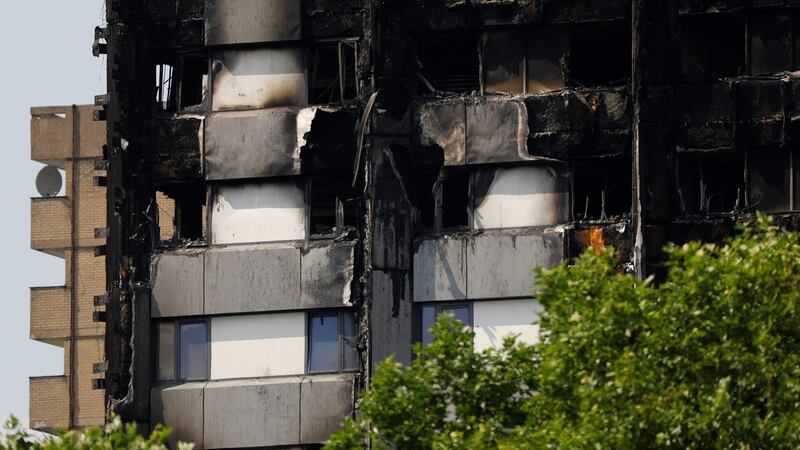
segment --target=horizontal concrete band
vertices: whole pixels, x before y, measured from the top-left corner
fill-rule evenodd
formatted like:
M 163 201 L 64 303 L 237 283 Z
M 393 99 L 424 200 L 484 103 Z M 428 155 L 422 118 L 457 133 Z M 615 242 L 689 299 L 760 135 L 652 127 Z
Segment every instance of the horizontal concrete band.
M 353 276 L 354 243 L 315 243 L 305 245 L 269 244 L 216 247 L 176 251 L 155 255 L 151 262 L 152 289 L 151 317 L 176 317 L 183 316 L 283 311 L 350 306 L 351 285 Z
M 540 227 L 514 231 L 520 234 L 512 234 L 503 229 L 476 235 L 462 233 L 422 239 L 417 242 L 414 258 L 413 283 L 413 301 L 436 301 L 526 297 L 532 294 L 534 282 L 533 272 L 536 267 L 550 268 L 562 262 L 566 254 L 564 234 L 561 230 Z
M 151 424 L 162 423 L 173 429 L 172 444 L 179 440 L 196 443 L 196 448 L 229 448 L 304 445 L 324 442 L 353 411 L 354 375 L 350 374 L 319 375 L 187 383 L 168 387 L 156 387 L 151 390 Z

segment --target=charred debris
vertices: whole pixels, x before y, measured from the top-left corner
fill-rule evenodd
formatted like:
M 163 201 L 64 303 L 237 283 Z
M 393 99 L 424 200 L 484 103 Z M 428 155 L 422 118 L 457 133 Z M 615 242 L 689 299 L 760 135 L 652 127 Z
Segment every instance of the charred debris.
M 108 169 L 107 316 L 105 389 L 109 409 L 144 424 L 151 420 L 150 392 L 154 370 L 151 350 L 155 256 L 181 249 L 199 252 L 237 242 L 229 237 L 238 219 L 219 213 L 221 204 L 259 201 L 236 193 L 261 180 L 283 181 L 285 189 L 278 200 L 300 199 L 301 236 L 284 220 L 268 225 L 304 255 L 333 244 L 351 249 L 321 265 L 334 273 L 307 288 L 316 290 L 345 282 L 347 302 L 355 309 L 362 365 L 353 392 L 364 386 L 373 364 L 392 352 L 407 361 L 411 351 L 399 348 L 412 340 L 412 301 L 423 288 L 418 259 L 449 239 L 469 254 L 489 234 L 518 246 L 534 231 L 547 255 L 503 264 L 556 263 L 589 247 L 615 246 L 621 267 L 640 276 L 662 273 L 663 244 L 694 239 L 718 241 L 758 210 L 776 214 L 787 227 L 797 227 L 800 204 L 800 74 L 800 0 L 551 1 L 545 0 L 334 0 L 242 2 L 240 10 L 223 0 L 112 0 L 107 3 L 107 26 L 97 30 L 96 52 L 108 52 L 108 95 L 98 98 L 109 134 L 103 160 Z M 174 235 L 162 235 L 157 197 L 174 201 Z M 247 20 L 274 13 L 283 19 L 274 24 Z M 482 290 L 464 281 L 464 289 Z

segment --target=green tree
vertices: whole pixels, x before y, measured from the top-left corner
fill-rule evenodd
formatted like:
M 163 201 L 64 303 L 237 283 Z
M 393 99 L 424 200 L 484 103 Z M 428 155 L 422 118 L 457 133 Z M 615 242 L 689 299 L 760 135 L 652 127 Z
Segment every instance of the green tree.
M 382 363 L 361 403 L 358 420 L 349 420 L 327 445 L 328 449 L 363 448 L 367 438 L 378 448 L 396 448 L 663 449 L 800 449 L 800 246 L 797 234 L 773 228 L 767 219 L 760 218 L 755 226 L 743 229 L 723 246 L 698 243 L 667 247 L 669 273 L 666 282 L 639 281 L 629 275 L 617 273 L 612 249 L 582 255 L 573 265 L 540 272 L 537 296 L 545 309 L 540 322 L 545 331 L 541 343 L 531 347 L 508 341 L 501 349 L 475 353 L 471 333 L 450 319 L 441 319 L 434 328 L 435 343 L 424 349 L 416 347 L 417 357 L 407 368 L 390 361 Z
M 17 417 L 11 416 L 5 424 L 4 431 L 5 436 L 0 435 L 0 450 L 167 450 L 166 443 L 171 431 L 167 427 L 157 426 L 151 434 L 146 438 L 138 434 L 136 424 L 123 424 L 119 417 L 114 417 L 104 426 L 89 427 L 82 431 L 66 430 L 59 432 L 57 436 L 45 437 L 39 437 L 33 436 L 21 427 Z M 178 442 L 178 450 L 191 450 L 195 445 Z

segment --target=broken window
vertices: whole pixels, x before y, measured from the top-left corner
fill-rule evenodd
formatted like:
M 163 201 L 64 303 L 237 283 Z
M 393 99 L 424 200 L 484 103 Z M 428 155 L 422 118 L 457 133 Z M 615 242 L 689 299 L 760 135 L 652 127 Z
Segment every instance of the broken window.
M 552 31 L 538 32 L 528 35 L 526 45 L 527 83 L 526 92 L 530 94 L 541 94 L 561 89 L 565 87 L 564 73 L 562 65 L 562 60 L 567 53 L 567 46 L 568 40 L 566 32 Z
M 783 13 L 767 13 L 765 14 L 754 14 L 748 18 L 748 31 L 750 39 L 749 45 L 750 65 L 750 73 L 754 75 L 792 70 L 793 52 L 791 38 L 792 21 L 790 15 Z
M 573 167 L 573 216 L 575 220 L 612 220 L 630 212 L 632 191 L 631 166 L 630 156 L 583 160 L 576 162 Z
M 730 13 L 721 13 L 690 17 L 685 17 L 680 25 L 680 32 L 677 38 L 680 48 L 682 71 L 684 75 L 694 80 L 712 80 L 725 77 L 733 77 L 744 74 L 745 62 L 745 26 L 744 21 L 739 15 Z
M 204 239 L 205 219 L 205 204 L 206 198 L 204 190 L 194 185 L 185 185 L 177 184 L 166 187 L 164 192 L 156 191 L 155 201 L 158 211 L 158 220 L 159 236 L 161 241 L 167 241 L 172 239 L 198 241 Z
M 181 60 L 181 70 L 179 103 L 182 110 L 189 109 L 193 109 L 205 104 L 207 99 L 208 87 L 208 58 L 202 54 L 195 56 L 184 56 Z
M 331 235 L 341 230 L 346 226 L 355 226 L 357 202 L 349 177 L 330 177 L 314 177 L 308 182 L 309 216 L 310 224 L 309 229 L 312 236 L 322 236 Z
M 570 84 L 585 87 L 594 87 L 608 85 L 622 84 L 630 77 L 630 54 L 631 42 L 629 26 L 622 22 L 608 24 L 576 27 L 571 31 L 570 38 L 569 71 Z
M 679 153 L 677 160 L 678 198 L 680 211 L 686 215 L 702 215 L 728 213 L 745 207 L 744 188 L 744 158 L 740 152 L 732 151 L 705 152 L 687 152 Z
M 334 372 L 346 370 L 355 370 L 359 368 L 359 360 L 354 317 L 352 311 L 338 311 L 340 312 L 309 313 L 309 324 L 307 373 Z
M 484 89 L 486 93 L 499 93 L 520 94 L 524 93 L 525 87 L 524 71 L 525 61 L 525 39 L 523 33 L 512 31 L 483 32 L 482 39 L 482 54 Z
M 173 85 L 174 65 L 162 63 L 156 65 L 155 72 L 156 79 L 155 98 L 157 109 L 163 111 L 173 111 L 175 107 L 175 93 L 173 89 Z
M 793 190 L 796 183 L 798 170 L 794 166 L 796 157 L 795 152 L 787 149 L 758 148 L 749 150 L 747 154 L 747 167 L 749 187 L 749 204 L 756 210 L 768 212 L 783 212 L 796 209 L 796 196 Z
M 435 304 L 425 305 L 420 308 L 418 338 L 424 347 L 433 342 L 433 338 L 430 332 L 431 327 L 435 324 L 437 319 L 440 314 L 449 314 L 467 326 L 472 326 L 470 303 L 437 303 Z
M 357 86 L 356 79 L 357 43 L 353 41 L 340 41 L 336 42 L 320 42 L 309 46 L 307 59 L 308 71 L 308 87 L 309 91 L 308 98 L 310 104 L 343 103 L 347 100 L 351 100 L 357 97 Z
M 440 169 L 419 169 L 417 175 L 417 196 L 419 215 L 419 224 L 424 228 L 438 230 L 467 229 L 469 225 L 469 177 L 467 169 L 463 167 L 445 167 Z
M 418 92 L 422 94 L 435 91 L 454 92 L 458 93 L 480 91 L 480 65 L 478 53 L 479 49 L 478 34 L 445 34 L 420 37 L 417 42 L 417 61 L 419 68 Z
M 205 319 L 189 319 L 170 322 L 158 322 L 158 329 L 157 344 L 158 378 L 159 382 L 175 381 L 208 380 L 208 325 Z

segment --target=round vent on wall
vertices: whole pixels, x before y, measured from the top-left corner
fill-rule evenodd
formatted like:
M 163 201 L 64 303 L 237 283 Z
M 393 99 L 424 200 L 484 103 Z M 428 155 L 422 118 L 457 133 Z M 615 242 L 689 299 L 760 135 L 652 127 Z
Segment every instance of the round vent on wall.
M 62 178 L 58 169 L 53 166 L 45 166 L 38 174 L 36 180 L 36 187 L 40 195 L 44 197 L 52 197 L 58 195 L 62 186 Z

